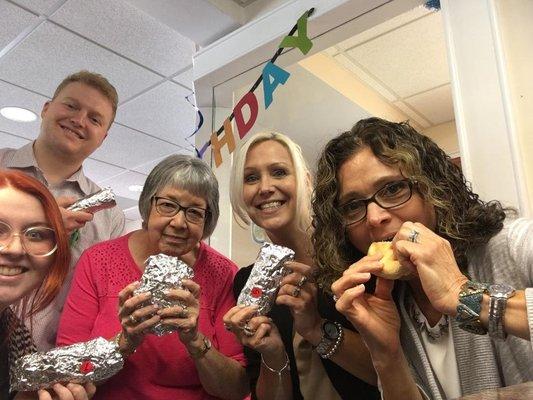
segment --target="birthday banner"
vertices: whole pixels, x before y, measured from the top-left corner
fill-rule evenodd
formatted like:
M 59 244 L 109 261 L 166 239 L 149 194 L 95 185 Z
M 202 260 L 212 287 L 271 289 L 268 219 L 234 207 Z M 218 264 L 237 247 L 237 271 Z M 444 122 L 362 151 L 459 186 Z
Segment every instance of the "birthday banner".
M 275 65 L 276 60 L 282 52 L 284 48 L 298 48 L 305 56 L 313 46 L 312 42 L 307 35 L 307 21 L 314 11 L 314 7 L 307 11 L 298 19 L 297 23 L 279 44 L 278 49 L 273 57 L 264 67 L 261 75 L 256 81 L 252 87 L 238 102 L 235 106 L 230 116 L 226 118 L 223 124 L 218 130 L 213 132 L 209 141 L 202 146 L 200 150 L 196 149 L 197 156 L 201 159 L 210 145 L 212 147 L 215 163 L 217 169 L 222 163 L 221 147 L 227 145 L 230 155 L 235 149 L 235 140 L 231 121 L 235 119 L 236 128 L 241 139 L 249 132 L 255 123 L 258 115 L 258 101 L 254 91 L 262 81 L 263 84 L 265 110 L 272 104 L 273 98 L 273 93 L 280 84 L 284 85 L 288 80 L 290 73 Z M 245 105 L 250 109 L 250 116 L 246 122 L 243 112 Z M 223 133 L 223 137 L 218 137 Z

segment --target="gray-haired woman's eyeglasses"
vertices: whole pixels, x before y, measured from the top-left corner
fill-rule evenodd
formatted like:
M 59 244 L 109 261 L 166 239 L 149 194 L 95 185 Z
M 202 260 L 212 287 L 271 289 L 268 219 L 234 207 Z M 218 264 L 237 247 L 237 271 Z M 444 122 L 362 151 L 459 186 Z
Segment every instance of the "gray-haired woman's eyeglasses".
M 163 197 L 158 197 L 154 197 L 156 211 L 161 215 L 167 217 L 172 217 L 182 210 L 184 211 L 186 221 L 187 221 L 193 224 L 200 224 L 204 222 L 207 216 L 208 210 L 200 207 L 185 207 L 180 205 L 177 201 Z

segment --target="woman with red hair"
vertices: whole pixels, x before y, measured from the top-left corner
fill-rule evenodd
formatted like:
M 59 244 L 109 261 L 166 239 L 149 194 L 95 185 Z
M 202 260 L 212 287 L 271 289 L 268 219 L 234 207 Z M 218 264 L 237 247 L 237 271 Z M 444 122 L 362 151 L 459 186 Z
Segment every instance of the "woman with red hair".
M 31 317 L 36 312 L 45 308 L 57 294 L 68 272 L 69 256 L 68 240 L 59 209 L 53 197 L 46 187 L 33 178 L 19 171 L 2 170 L 0 174 L 0 399 L 28 399 L 51 400 L 53 396 L 62 400 L 81 400 L 91 397 L 95 390 L 94 385 L 88 383 L 85 387 L 70 383 L 65 386 L 58 384 L 50 391 L 40 390 L 36 393 L 10 393 L 9 380 L 9 363 L 17 358 L 35 350 L 31 335 L 9 306 L 22 300 L 22 313 Z

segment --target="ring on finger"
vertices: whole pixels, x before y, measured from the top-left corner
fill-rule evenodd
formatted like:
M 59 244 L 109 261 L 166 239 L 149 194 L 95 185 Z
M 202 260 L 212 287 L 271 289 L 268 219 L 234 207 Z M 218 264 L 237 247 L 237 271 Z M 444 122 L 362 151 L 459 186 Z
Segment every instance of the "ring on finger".
M 228 324 L 227 323 L 223 323 L 224 327 L 227 331 L 231 331 L 232 329 L 232 327 Z
M 298 297 L 301 291 L 301 287 L 300 286 L 296 286 L 293 291 L 292 293 L 292 297 Z
M 186 305 L 184 305 L 183 304 L 182 309 L 179 313 L 179 317 L 183 318 L 187 318 L 189 315 L 188 309 Z
M 251 329 L 248 325 L 249 324 L 245 324 L 243 327 L 243 332 L 246 336 L 250 337 L 254 335 L 255 333 L 255 331 Z
M 307 276 L 303 275 L 300 279 L 297 284 L 297 287 L 301 288 L 307 281 L 308 280 Z
M 408 241 L 412 242 L 413 243 L 419 243 L 418 239 L 420 235 L 420 234 L 417 230 L 413 229 L 412 229 L 408 237 Z
M 133 314 L 130 314 L 129 316 L 129 320 L 132 325 L 136 325 L 138 321 L 137 320 Z

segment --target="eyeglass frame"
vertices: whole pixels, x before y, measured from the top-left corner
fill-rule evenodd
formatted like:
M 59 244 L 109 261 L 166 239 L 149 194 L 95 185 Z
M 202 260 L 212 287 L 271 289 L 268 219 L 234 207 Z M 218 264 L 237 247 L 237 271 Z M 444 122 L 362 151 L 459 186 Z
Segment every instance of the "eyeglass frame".
M 183 210 L 185 219 L 188 222 L 195 225 L 199 225 L 199 222 L 194 222 L 190 221 L 187 217 L 187 209 L 195 209 L 204 210 L 205 214 L 202 222 L 205 223 L 209 213 L 209 209 L 196 206 L 190 206 L 186 207 L 181 205 L 175 200 L 160 196 L 152 196 L 152 200 L 154 203 L 154 207 L 158 214 L 162 216 L 171 218 L 177 215 L 181 211 Z M 176 212 L 171 215 L 165 215 L 160 212 L 158 208 L 157 201 L 159 199 L 163 199 L 168 201 L 176 205 Z
M 368 210 L 368 205 L 373 202 L 377 204 L 380 208 L 388 210 L 393 208 L 398 207 L 406 203 L 412 198 L 414 186 L 418 185 L 418 181 L 411 178 L 406 178 L 404 179 L 398 180 L 386 183 L 379 189 L 370 197 L 365 199 L 358 199 L 354 201 L 363 202 L 365 205 L 365 212 L 363 216 L 359 219 L 355 221 L 349 222 L 349 223 L 345 221 L 345 218 L 341 211 L 341 213 L 343 220 L 344 226 L 347 227 L 362 221 L 366 218 Z M 406 200 L 394 205 L 390 206 L 382 206 L 378 200 L 377 202 L 376 195 L 389 185 L 399 183 L 407 181 L 410 193 Z M 338 206 L 340 210 L 341 209 L 355 200 L 350 200 Z
M 11 233 L 9 241 L 4 245 L 0 244 L 0 252 L 4 251 L 4 250 L 9 248 L 13 241 L 15 236 L 18 236 L 21 244 L 25 252 L 29 255 L 33 257 L 38 257 L 38 258 L 51 256 L 56 252 L 58 247 L 56 231 L 53 228 L 45 226 L 31 226 L 25 229 L 21 232 L 15 233 L 12 226 L 6 222 L 0 220 L 0 224 L 3 224 L 9 227 Z M 25 235 L 28 231 L 32 229 L 37 229 L 35 228 L 40 228 L 52 231 L 54 235 L 55 246 L 51 250 L 46 253 L 41 255 L 33 254 L 26 248 L 25 241 L 21 235 Z

